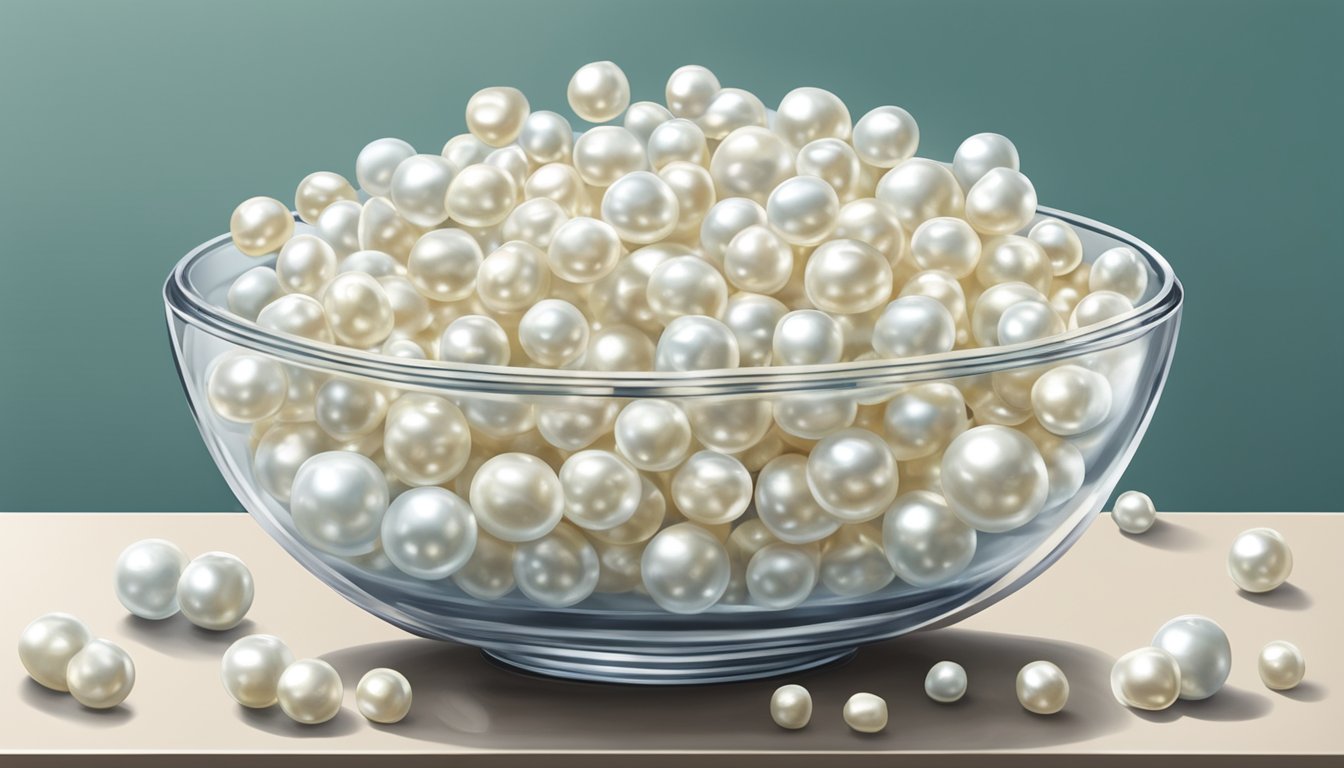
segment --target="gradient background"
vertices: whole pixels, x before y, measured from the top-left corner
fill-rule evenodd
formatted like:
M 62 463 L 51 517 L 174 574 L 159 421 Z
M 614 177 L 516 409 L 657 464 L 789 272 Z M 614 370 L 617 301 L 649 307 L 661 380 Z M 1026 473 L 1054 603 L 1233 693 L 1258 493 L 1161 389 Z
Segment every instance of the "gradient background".
M 289 201 L 300 178 L 321 168 L 353 176 L 353 157 L 368 140 L 394 134 L 431 153 L 463 128 L 463 106 L 478 87 L 505 83 L 525 90 L 534 107 L 569 114 L 563 93 L 571 72 L 587 61 L 612 58 L 629 74 L 634 100 L 660 100 L 667 75 L 680 64 L 700 63 L 773 106 L 790 87 L 815 84 L 838 93 L 856 117 L 884 102 L 905 106 L 921 122 L 921 155 L 947 160 L 963 136 L 989 129 L 1012 137 L 1043 201 L 1134 232 L 1167 256 L 1185 283 L 1188 302 L 1176 361 L 1160 409 L 1121 486 L 1142 488 L 1165 510 L 1339 510 L 1340 429 L 1344 428 L 1344 257 L 1337 237 L 1344 206 L 1344 82 L 1337 48 L 1344 3 L 1199 1 L 728 2 L 724 0 L 467 2 L 261 1 L 236 2 L 4 0 L 0 7 L 0 233 L 0 510 L 197 511 L 239 509 L 198 438 L 171 363 L 159 288 L 170 267 L 192 246 L 227 229 L 228 214 L 246 196 L 268 195 Z

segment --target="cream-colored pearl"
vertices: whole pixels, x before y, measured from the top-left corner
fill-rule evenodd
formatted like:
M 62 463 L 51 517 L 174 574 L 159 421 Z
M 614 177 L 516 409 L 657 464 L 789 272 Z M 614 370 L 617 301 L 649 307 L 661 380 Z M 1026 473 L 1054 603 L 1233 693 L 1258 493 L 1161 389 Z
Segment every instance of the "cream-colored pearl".
M 1289 690 L 1298 686 L 1305 676 L 1306 666 L 1304 656 L 1297 646 L 1287 641 L 1273 641 L 1264 646 L 1258 657 L 1258 673 L 1263 683 L 1271 690 Z
M 675 70 L 668 79 L 665 90 L 665 101 L 671 114 L 677 117 L 693 119 L 700 117 L 708 108 L 721 89 L 720 82 L 712 72 L 704 67 L 696 65 L 686 65 Z
M 529 358 L 540 365 L 548 367 L 562 367 L 580 358 L 587 349 L 589 333 L 588 323 L 582 312 L 571 303 L 557 299 L 545 299 L 536 303 L 523 315 L 517 330 L 517 340 Z
M 888 709 L 885 700 L 875 694 L 864 692 L 852 694 L 843 707 L 843 718 L 845 722 L 852 730 L 862 733 L 876 733 L 885 729 L 888 721 Z
M 844 597 L 856 597 L 876 592 L 889 584 L 896 577 L 883 551 L 882 535 L 879 528 L 872 524 L 842 525 L 838 531 L 822 542 L 819 575 L 821 584 L 832 593 Z
M 967 568 L 974 557 L 977 546 L 977 532 L 954 514 L 944 497 L 926 490 L 914 490 L 899 495 L 884 515 L 882 540 L 886 557 L 897 576 L 909 584 L 926 587 L 947 583 Z
M 808 485 L 806 475 L 807 457 L 797 454 L 785 454 L 769 461 L 760 471 L 755 490 L 755 504 L 761 523 L 782 541 L 798 544 L 819 541 L 835 532 L 840 523 L 818 504 Z
M 293 237 L 282 247 L 276 261 L 275 268 L 280 286 L 288 293 L 301 293 L 316 297 L 336 274 L 337 262 L 334 250 L 322 239 L 313 235 L 304 234 Z
M 576 115 L 584 120 L 595 123 L 602 123 L 615 119 L 626 110 L 630 102 L 630 87 L 627 77 L 620 67 L 610 61 L 600 61 L 587 64 L 579 68 L 569 82 L 567 89 L 568 103 Z
M 510 241 L 501 246 L 482 261 L 477 273 L 476 292 L 482 303 L 492 311 L 505 313 L 525 311 L 544 296 L 549 290 L 551 282 L 551 273 L 544 253 L 534 245 L 521 241 Z
M 954 513 L 964 522 L 980 531 L 997 533 L 1015 529 L 1033 520 L 1044 507 L 1049 492 L 1049 477 L 1043 460 L 1035 444 L 1019 431 L 999 425 L 983 425 L 967 430 L 953 440 L 945 451 L 941 466 L 941 479 L 945 497 Z
M 46 688 L 63 692 L 68 691 L 67 672 L 70 659 L 92 641 L 93 637 L 87 626 L 76 617 L 65 613 L 50 613 L 42 616 L 27 625 L 21 634 L 18 645 L 18 653 L 20 661 L 31 678 Z
M 327 319 L 337 340 L 351 347 L 366 348 L 381 344 L 391 333 L 395 325 L 395 318 L 390 300 L 382 285 L 371 276 L 358 272 L 348 272 L 336 276 L 325 289 L 322 300 Z
M 669 187 L 678 201 L 678 216 L 676 225 L 670 237 L 680 239 L 693 237 L 698 233 L 703 220 L 716 201 L 716 192 L 713 180 L 709 173 L 703 166 L 685 161 L 677 161 L 665 165 L 657 174 Z
M 646 371 L 652 369 L 654 353 L 654 344 L 645 334 L 636 328 L 624 325 L 608 325 L 590 334 L 589 346 L 585 358 L 585 368 L 594 371 Z
M 253 475 L 264 491 L 283 504 L 289 501 L 293 479 L 299 468 L 307 459 L 332 448 L 331 439 L 317 425 L 309 422 L 290 424 L 277 424 L 266 431 L 254 450 L 252 462 Z
M 691 455 L 675 474 L 671 484 L 672 500 L 687 518 L 708 525 L 728 524 L 740 517 L 752 500 L 752 477 L 735 457 L 706 450 Z
M 815 176 L 795 176 L 780 183 L 770 194 L 766 204 L 767 220 L 772 229 L 787 241 L 795 245 L 811 246 L 819 244 L 829 236 L 834 228 L 839 215 L 840 203 L 837 193 L 827 182 Z
M 1043 295 L 1050 290 L 1052 282 L 1051 267 L 1043 249 L 1033 241 L 1025 237 L 1013 235 L 992 238 L 984 243 L 982 252 L 975 270 L 976 278 L 980 285 L 987 288 L 1000 283 L 1019 282 L 1030 285 Z
M 788 312 L 787 307 L 777 299 L 759 294 L 740 292 L 729 297 L 723 317 L 723 323 L 734 333 L 739 349 L 739 364 L 744 367 L 769 365 L 772 361 L 774 332 L 779 322 Z
M 558 475 L 564 492 L 566 518 L 583 529 L 600 530 L 613 528 L 629 521 L 638 509 L 642 495 L 641 478 L 636 470 L 616 454 L 600 450 L 585 450 L 574 454 L 565 461 Z
M 658 265 L 651 273 L 647 290 L 648 305 L 662 322 L 669 323 L 682 316 L 703 315 L 717 318 L 723 314 L 728 296 L 728 290 L 723 276 L 710 264 L 697 256 L 686 255 L 669 258 Z
M 648 472 L 660 472 L 672 469 L 679 465 L 688 453 L 692 438 L 691 426 L 684 412 L 674 403 L 664 400 L 645 399 L 632 401 L 623 408 L 616 421 L 614 430 L 615 442 L 622 456 L 639 469 Z
M 393 338 L 399 335 L 408 336 L 418 334 L 428 328 L 433 319 L 428 302 L 411 281 L 405 277 L 396 274 L 378 278 L 378 282 L 387 296 L 393 316 Z
M 1070 316 L 1068 326 L 1072 330 L 1099 324 L 1128 313 L 1133 309 L 1133 304 L 1124 296 L 1116 292 L 1103 290 L 1091 293 L 1085 296 L 1078 302 Z
M 719 200 L 709 211 L 701 223 L 700 236 L 700 247 L 704 256 L 719 267 L 723 265 L 727 247 L 736 236 L 749 227 L 754 226 L 765 226 L 767 222 L 765 209 L 758 203 L 741 197 L 732 197 Z
M 735 337 L 730 329 L 720 321 L 712 317 L 701 315 L 683 315 L 672 320 L 659 338 L 655 350 L 654 369 L 658 371 L 688 371 L 713 370 L 738 367 L 740 356 Z
M 1002 317 L 1009 307 L 1019 302 L 1030 301 L 1047 302 L 1043 294 L 1029 285 L 1017 281 L 997 284 L 987 288 L 975 303 L 970 320 L 970 330 L 977 343 L 983 347 L 1000 346 L 998 331 Z
M 1069 225 L 1057 219 L 1046 218 L 1033 225 L 1027 236 L 1041 246 L 1050 262 L 1053 275 L 1060 276 L 1069 274 L 1081 263 L 1083 255 L 1083 246 L 1075 230 Z
M 893 106 L 882 106 L 867 112 L 853 127 L 852 143 L 861 160 L 869 165 L 881 168 L 893 168 L 913 156 L 918 147 L 920 135 L 916 121 L 905 109 Z
M 1244 531 L 1236 537 L 1228 554 L 1227 569 L 1230 577 L 1239 588 L 1249 593 L 1262 593 L 1272 591 L 1288 580 L 1293 568 L 1293 555 L 1284 537 L 1275 530 L 1268 528 L 1256 528 Z
M 933 455 L 941 451 L 957 436 L 970 427 L 963 395 L 955 386 L 942 382 L 929 382 L 902 389 L 886 403 L 883 419 L 883 429 L 889 446 L 898 461 L 908 461 Z
M 176 614 L 179 609 L 176 591 L 181 572 L 187 562 L 185 554 L 174 543 L 161 539 L 145 539 L 132 544 L 122 551 L 117 560 L 115 569 L 114 590 L 119 602 L 132 614 L 143 619 L 161 620 Z
M 1119 658 L 1113 666 L 1110 677 L 1113 696 L 1122 705 L 1137 709 L 1157 711 L 1166 709 L 1176 702 L 1181 690 L 1181 670 L 1173 656 L 1162 648 L 1144 647 L 1127 653 Z
M 649 101 L 634 102 L 627 108 L 623 124 L 626 128 L 636 135 L 641 141 L 647 144 L 656 128 L 663 123 L 673 119 L 673 115 L 663 105 Z
M 905 234 L 895 210 L 889 205 L 875 198 L 860 198 L 844 205 L 841 209 L 832 234 L 832 238 L 857 240 L 867 244 L 879 251 L 894 268 L 903 259 L 906 249 Z
M 1057 435 L 1068 436 L 1082 434 L 1102 424 L 1111 414 L 1112 393 L 1110 384 L 1106 377 L 1094 371 L 1075 365 L 1063 365 L 1050 370 L 1040 376 L 1031 388 L 1031 404 L 1038 421 L 1049 431 Z
M 389 668 L 376 668 L 366 673 L 359 681 L 356 691 L 356 705 L 361 714 L 370 721 L 382 724 L 394 724 L 404 719 L 409 712 L 412 704 L 412 691 L 409 681 L 401 673 Z
M 249 320 L 255 321 L 261 310 L 266 306 L 284 294 L 277 275 L 273 268 L 265 266 L 257 266 L 243 273 L 230 285 L 226 299 L 229 310 Z
M 303 659 L 290 664 L 281 675 L 277 685 L 277 700 L 282 710 L 292 719 L 305 725 L 315 725 L 329 721 L 340 712 L 343 695 L 343 686 L 338 673 L 329 663 L 318 659 Z
M 359 249 L 383 251 L 404 262 L 417 239 L 423 234 L 423 229 L 412 224 L 401 215 L 390 200 L 382 196 L 369 199 L 362 207 L 357 227 Z M 337 257 L 342 258 L 338 250 Z
M 441 152 L 441 156 L 448 160 L 455 168 L 459 170 L 473 164 L 484 162 L 493 149 L 490 145 L 486 144 L 468 132 L 453 137 L 446 142 Z
M 709 140 L 721 140 L 737 129 L 748 126 L 763 127 L 767 125 L 767 110 L 759 98 L 747 91 L 736 88 L 723 88 L 713 97 L 705 111 L 697 120 Z
M 916 273 L 906 280 L 899 293 L 898 298 L 914 295 L 922 295 L 931 297 L 943 304 L 958 322 L 958 343 L 965 343 L 969 338 L 969 332 L 966 328 L 968 321 L 967 304 L 964 291 L 960 283 L 950 274 L 937 270 L 929 270 Z
M 1065 323 L 1051 305 L 1035 300 L 1023 300 L 1009 305 L 1001 314 L 997 330 L 999 343 L 1005 346 L 1035 341 L 1064 333 Z
M 770 705 L 771 718 L 780 727 L 792 730 L 802 729 L 810 722 L 813 707 L 811 696 L 807 689 L 799 685 L 789 684 L 777 688 L 772 695 Z
M 728 281 L 741 290 L 767 294 L 776 293 L 788 283 L 794 264 L 793 249 L 776 232 L 767 226 L 751 225 L 742 230 L 732 238 L 723 254 L 723 272 Z
M 540 435 L 547 443 L 564 451 L 577 451 L 590 445 L 610 432 L 620 408 L 615 401 L 599 398 L 567 397 L 563 398 L 549 398 L 537 404 L 537 428 Z
M 840 326 L 832 317 L 818 310 L 796 310 L 781 317 L 773 330 L 771 362 L 775 365 L 821 365 L 839 362 L 843 353 L 844 339 Z
M 491 147 L 502 147 L 511 143 L 517 138 L 530 112 L 530 106 L 527 99 L 519 90 L 509 87 L 489 87 L 476 92 L 467 103 L 465 116 L 468 129 L 473 136 Z
M 334 338 L 326 317 L 323 305 L 312 297 L 302 294 L 289 294 L 279 298 L 264 307 L 258 315 L 256 322 L 260 327 L 282 333 L 327 343 L 332 343 Z
M 1115 523 L 1123 532 L 1135 535 L 1147 532 L 1156 521 L 1157 512 L 1152 501 L 1146 494 L 1136 491 L 1128 491 L 1123 493 L 1117 498 L 1112 511 L 1112 518 Z
M 239 423 L 254 423 L 275 415 L 284 403 L 288 386 L 287 378 L 283 367 L 276 361 L 260 355 L 240 352 L 229 352 L 214 362 L 207 377 L 206 395 L 213 411 L 222 418 Z
M 810 393 L 805 395 L 781 396 L 775 401 L 774 418 L 783 435 L 807 441 L 816 440 L 852 424 L 857 414 L 857 404 L 853 395 L 849 393 L 826 394 Z M 810 443 L 789 440 L 791 445 L 811 448 Z
M 932 700 L 941 703 L 953 703 L 961 699 L 966 693 L 968 681 L 965 669 L 960 665 L 951 661 L 940 661 L 932 666 L 926 676 L 924 684 L 925 693 Z
M 475 239 L 460 229 L 447 228 L 427 232 L 417 240 L 410 253 L 407 263 L 407 277 L 417 290 L 426 297 L 440 302 L 453 302 L 466 298 L 474 292 L 477 272 L 483 260 L 482 251 Z
M 360 187 L 371 197 L 386 196 L 389 192 L 391 183 L 395 170 L 401 162 L 416 154 L 414 148 L 406 142 L 395 138 L 383 138 L 372 141 L 361 150 L 356 160 L 356 178 Z
M 132 690 L 136 679 L 135 666 L 129 654 L 117 645 L 105 639 L 96 639 L 89 642 L 71 657 L 66 672 L 66 680 L 71 694 L 81 705 L 94 709 L 109 709 L 122 703 Z
M 1067 678 L 1061 669 L 1053 663 L 1041 660 L 1029 663 L 1020 670 L 1016 679 L 1016 690 L 1019 701 L 1024 708 L 1036 714 L 1047 715 L 1056 714 L 1064 708 L 1069 698 L 1070 688 Z
M 516 188 L 521 190 L 532 170 L 531 164 L 526 153 L 518 145 L 514 144 L 493 150 L 485 159 L 484 164 L 493 166 L 505 171 L 513 181 Z
M 654 170 L 660 170 L 671 162 L 686 161 L 702 166 L 708 166 L 710 154 L 704 133 L 697 124 L 690 120 L 682 118 L 675 118 L 662 123 L 653 130 L 647 141 L 647 152 L 649 163 Z
M 584 182 L 595 187 L 607 187 L 625 175 L 637 171 L 646 170 L 648 162 L 644 146 L 637 136 L 625 128 L 617 126 L 598 126 L 587 131 L 575 140 L 573 152 L 573 164 Z
M 221 663 L 221 678 L 226 692 L 239 704 L 245 707 L 258 709 L 272 706 L 277 703 L 277 692 L 279 680 L 284 671 L 295 659 L 289 648 L 276 636 L 264 634 L 247 635 L 232 643 L 224 653 Z
M 345 177 L 332 172 L 320 171 L 307 175 L 298 185 L 295 195 L 295 209 L 303 222 L 315 225 L 321 213 L 328 205 L 339 200 L 354 201 L 358 199 L 355 189 Z
M 319 216 L 317 223 L 317 234 L 333 248 L 338 259 L 343 259 L 361 250 L 359 229 L 360 221 L 364 214 L 365 207 L 357 201 L 339 200 L 327 206 Z
M 421 227 L 434 227 L 446 220 L 448 215 L 445 205 L 445 198 L 448 187 L 457 170 L 448 160 L 439 155 L 420 154 L 409 157 L 398 165 L 390 181 L 389 196 L 400 214 L 411 223 Z
M 962 215 L 965 197 L 955 178 L 945 165 L 923 158 L 911 158 L 898 164 L 881 177 L 875 191 L 876 198 L 891 205 L 905 230 L 913 233 L 923 222 L 936 217 L 956 217 Z
M 484 463 L 472 479 L 470 490 L 470 503 L 477 516 L 477 522 L 490 534 L 505 541 L 518 542 L 535 540 L 551 531 L 562 518 L 564 510 L 563 488 L 554 470 L 539 458 L 528 454 L 514 452 L 499 454 Z
M 646 171 L 635 171 L 624 175 L 614 181 L 603 194 L 601 205 L 601 216 L 625 241 L 638 244 L 653 243 L 670 235 L 677 226 L 680 215 L 680 205 L 677 195 L 670 185 L 657 175 Z
M 807 484 L 820 505 L 843 522 L 856 523 L 873 519 L 885 511 L 897 494 L 898 480 L 896 461 L 887 445 L 880 437 L 864 429 L 850 428 L 825 436 L 813 449 L 807 463 Z
M 816 87 L 801 87 L 788 92 L 778 105 L 772 128 L 794 147 L 801 147 L 817 139 L 830 138 L 846 140 L 851 136 L 851 117 L 846 105 L 831 92 Z
M 1103 251 L 1092 264 L 1089 271 L 1088 286 L 1090 291 L 1113 291 L 1121 294 L 1133 304 L 1137 305 L 1143 297 L 1147 289 L 1148 281 L 1147 268 L 1142 258 L 1133 250 L 1122 246 Z
M 693 254 L 688 247 L 659 244 L 639 249 L 618 261 L 616 268 L 609 274 L 591 284 L 589 307 L 594 319 L 603 325 L 624 324 L 633 326 L 647 334 L 656 335 L 661 332 L 663 324 L 648 305 L 647 292 L 649 277 L 655 267 L 672 256 Z
M 772 407 L 770 402 L 764 398 L 712 401 L 693 401 L 686 404 L 685 409 L 695 437 L 706 447 L 724 454 L 735 454 L 752 447 L 764 436 L 772 424 Z
M 914 295 L 899 298 L 889 303 L 877 320 L 872 331 L 871 343 L 874 350 L 880 357 L 887 358 L 913 357 L 950 352 L 956 341 L 956 328 L 955 319 L 941 303 L 927 296 Z
M 1020 169 L 1020 161 L 1017 149 L 1009 139 L 1001 135 L 993 133 L 981 133 L 971 136 L 963 141 L 954 154 L 952 166 L 954 174 L 964 190 L 969 190 L 990 170 L 996 168 L 1007 168 L 1015 171 Z
M 242 622 L 251 606 L 254 598 L 254 584 L 251 572 L 241 560 L 233 555 L 221 552 L 208 552 L 195 558 L 183 570 L 177 586 L 177 598 L 182 615 L 195 626 L 212 631 L 224 631 L 234 628 Z
M 515 584 L 512 565 L 515 545 L 496 538 L 482 530 L 478 530 L 476 547 L 468 562 L 451 577 L 455 585 L 471 596 L 481 600 L 495 600 L 514 590 Z
M 451 322 L 443 331 L 438 348 L 438 359 L 442 361 L 486 365 L 508 365 L 510 358 L 509 337 L 497 321 L 485 315 L 466 315 Z
M 889 299 L 892 290 L 893 272 L 888 260 L 872 246 L 857 240 L 831 240 L 817 247 L 808 258 L 804 272 L 804 286 L 808 300 L 818 309 L 838 314 L 856 314 L 875 309 Z
M 522 125 L 518 138 L 518 144 L 531 162 L 538 165 L 556 162 L 568 162 L 571 157 L 574 135 L 573 130 L 569 123 L 563 116 L 551 111 L 536 111 L 530 113 Z
M 594 592 L 614 594 L 630 592 L 642 586 L 640 569 L 644 545 L 640 543 L 628 545 L 616 545 L 597 540 L 589 539 L 597 553 L 600 572 Z
M 633 545 L 647 541 L 660 529 L 666 515 L 667 507 L 666 500 L 661 490 L 645 477 L 640 477 L 640 498 L 634 514 L 625 522 L 609 529 L 588 531 L 595 541 L 618 546 Z
M 488 227 L 502 222 L 512 210 L 518 199 L 517 187 L 509 172 L 494 165 L 479 163 L 462 168 L 449 184 L 445 202 L 449 216 L 458 223 L 472 227 Z
M 540 167 L 529 176 L 523 187 L 523 198 L 528 199 L 547 198 L 557 202 L 569 216 L 584 216 L 592 214 L 592 207 L 585 184 L 576 169 L 565 162 L 555 162 Z
M 980 233 L 986 235 L 1005 235 L 1014 233 L 1028 225 L 1036 213 L 1037 196 L 1033 185 L 1026 176 L 1011 168 L 998 167 L 990 169 L 965 193 L 965 218 Z
M 958 278 L 966 277 L 974 271 L 981 258 L 982 243 L 979 236 L 963 219 L 956 217 L 934 217 L 922 223 L 911 236 L 910 249 L 912 258 L 922 270 L 941 270 Z
M 549 242 L 547 262 L 552 272 L 557 276 L 567 281 L 579 283 L 591 283 L 609 274 L 616 266 L 622 254 L 620 238 L 615 229 L 604 221 L 587 217 L 577 217 L 560 224 Z
M 710 160 L 710 172 L 715 182 L 719 198 L 746 197 L 760 204 L 765 203 L 770 193 L 780 182 L 794 174 L 795 151 L 778 135 L 761 126 L 746 126 L 738 129 L 725 136 Z
M 417 485 L 439 485 L 457 476 L 467 462 L 471 447 L 471 438 L 465 417 L 457 406 L 442 397 L 420 393 L 407 393 L 395 401 L 388 410 L 384 430 L 383 450 L 389 466 L 399 479 Z
M 692 523 L 679 523 L 662 530 L 650 540 L 643 553 L 641 563 L 642 581 L 651 598 L 663 609 L 675 613 L 689 614 L 702 612 L 717 602 L 727 589 L 731 574 L 731 562 L 723 544 L 709 531 Z
M 853 148 L 846 141 L 836 138 L 819 138 L 803 145 L 798 154 L 795 163 L 796 172 L 801 176 L 809 175 L 820 178 L 833 188 L 842 201 L 851 199 L 861 177 L 861 163 Z

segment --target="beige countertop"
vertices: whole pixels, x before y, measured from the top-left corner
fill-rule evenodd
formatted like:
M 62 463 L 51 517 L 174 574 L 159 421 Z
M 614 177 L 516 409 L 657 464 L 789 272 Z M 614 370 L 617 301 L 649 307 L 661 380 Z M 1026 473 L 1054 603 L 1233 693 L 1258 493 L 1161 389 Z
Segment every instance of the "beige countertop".
M 525 676 L 494 665 L 473 648 L 416 639 L 362 612 L 309 575 L 244 514 L 38 514 L 0 513 L 0 576 L 9 587 L 0 621 L 0 637 L 16 639 L 26 623 L 46 611 L 68 611 L 128 650 L 137 665 L 137 684 L 129 699 L 115 711 L 93 712 L 28 680 L 10 645 L 0 705 L 0 766 L 43 765 L 548 765 L 684 765 L 690 755 L 723 765 L 1226 765 L 1234 753 L 1237 765 L 1344 765 L 1344 514 L 1168 514 L 1145 536 L 1126 537 L 1104 515 L 1059 562 L 1026 588 L 954 628 L 922 633 L 864 648 L 848 662 L 779 680 L 683 688 L 654 688 L 576 683 Z M 112 592 L 111 569 L 122 547 L 144 537 L 168 537 L 192 555 L 219 549 L 241 556 L 254 573 L 258 596 L 245 624 L 224 634 L 197 630 L 179 616 L 159 623 L 134 619 L 118 604 Z M 1235 655 L 1229 684 L 1214 698 L 1151 714 L 1124 709 L 1110 696 L 1109 671 L 1114 658 L 1149 641 L 1163 621 L 1183 613 L 1203 613 L 1225 626 Z M 346 685 L 345 710 L 318 728 L 293 724 L 276 708 L 260 712 L 241 709 L 224 692 L 218 678 L 219 655 L 236 638 L 257 631 L 281 636 L 299 657 L 320 656 L 338 668 Z M 1285 535 L 1296 554 L 1291 582 L 1259 597 L 1238 592 L 1225 574 L 1225 552 L 1237 532 L 1270 525 Z M 416 699 L 408 720 L 393 726 L 370 725 L 353 708 L 353 686 L 364 672 L 379 665 L 400 669 L 412 682 Z M 1063 714 L 1035 717 L 1018 706 L 1012 685 L 1018 668 L 1034 659 L 1051 659 L 1067 673 L 1073 693 Z M 1275 638 L 1297 643 L 1307 659 L 1307 681 L 1291 692 L 1270 692 L 1257 679 L 1256 654 Z M 767 715 L 770 691 L 784 681 L 801 683 L 812 691 L 815 709 L 811 726 L 797 733 L 779 730 Z M 892 716 L 885 732 L 868 736 L 849 731 L 839 716 L 845 698 L 862 689 L 885 696 Z M 956 705 L 937 705 L 923 695 L 922 678 L 933 661 L 955 659 L 969 671 L 970 693 Z

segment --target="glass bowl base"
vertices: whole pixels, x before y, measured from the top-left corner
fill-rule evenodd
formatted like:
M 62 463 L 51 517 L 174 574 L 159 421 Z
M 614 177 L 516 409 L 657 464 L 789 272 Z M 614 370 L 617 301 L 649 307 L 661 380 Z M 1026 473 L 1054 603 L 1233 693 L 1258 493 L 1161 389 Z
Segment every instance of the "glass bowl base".
M 751 658 L 733 656 L 688 658 L 673 656 L 619 654 L 594 654 L 590 656 L 550 655 L 512 649 L 482 648 L 482 654 L 490 661 L 511 670 L 539 676 L 589 682 L 652 685 L 689 685 L 737 682 L 778 677 L 847 661 L 856 654 L 857 648 L 802 650 L 795 653 Z

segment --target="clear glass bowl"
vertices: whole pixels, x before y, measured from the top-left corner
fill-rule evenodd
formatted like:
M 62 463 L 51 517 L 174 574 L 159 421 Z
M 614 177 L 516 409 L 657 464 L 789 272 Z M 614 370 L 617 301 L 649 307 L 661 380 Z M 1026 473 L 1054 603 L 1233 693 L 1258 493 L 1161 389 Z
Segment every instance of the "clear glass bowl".
M 583 679 L 643 683 L 701 683 L 772 676 L 828 663 L 851 654 L 859 646 L 923 628 L 952 624 L 1009 595 L 1047 568 L 1077 540 L 1106 501 L 1139 443 L 1160 396 L 1175 348 L 1183 291 L 1167 262 L 1149 246 L 1124 232 L 1073 214 L 1042 208 L 1038 214 L 1068 221 L 1081 237 L 1088 262 L 1110 247 L 1125 245 L 1142 255 L 1149 271 L 1147 294 L 1133 311 L 1096 325 L 1037 342 L 993 349 L 973 349 L 903 361 L 854 362 L 827 366 L 752 368 L 694 373 L 604 373 L 462 365 L 391 358 L 268 331 L 225 310 L 225 294 L 236 276 L 262 262 L 237 252 L 226 233 L 187 253 L 169 276 L 163 291 L 176 366 L 199 430 L 219 469 L 248 512 L 302 565 L 356 605 L 411 633 L 474 645 L 500 661 L 534 672 Z M 205 380 L 213 360 L 242 348 L 320 377 L 339 376 L 376 383 L 390 393 L 427 392 L 496 410 L 616 405 L 642 398 L 663 398 L 691 408 L 718 403 L 750 403 L 779 412 L 823 414 L 837 403 L 853 403 L 860 424 L 904 385 L 944 380 L 964 389 L 976 423 L 1009 422 L 1020 417 L 990 395 L 994 376 L 1069 362 L 1104 373 L 1114 391 L 1111 415 L 1103 425 L 1071 439 L 1086 464 L 1082 485 L 1015 531 L 980 536 L 974 560 L 955 579 L 935 587 L 915 587 L 898 580 L 861 597 L 840 597 L 820 587 L 800 606 L 780 611 L 728 600 L 696 615 L 667 613 L 639 592 L 594 595 L 569 608 L 555 609 L 532 603 L 516 591 L 496 600 L 475 599 L 447 580 L 421 581 L 401 573 L 378 553 L 345 559 L 312 548 L 297 534 L 287 509 L 264 491 L 254 477 L 251 456 L 257 429 L 220 419 L 206 403 Z M 498 436 L 496 450 L 532 451 L 554 465 L 565 454 L 535 438 L 535 430 L 516 437 Z M 902 465 L 902 491 L 920 486 L 919 467 Z

